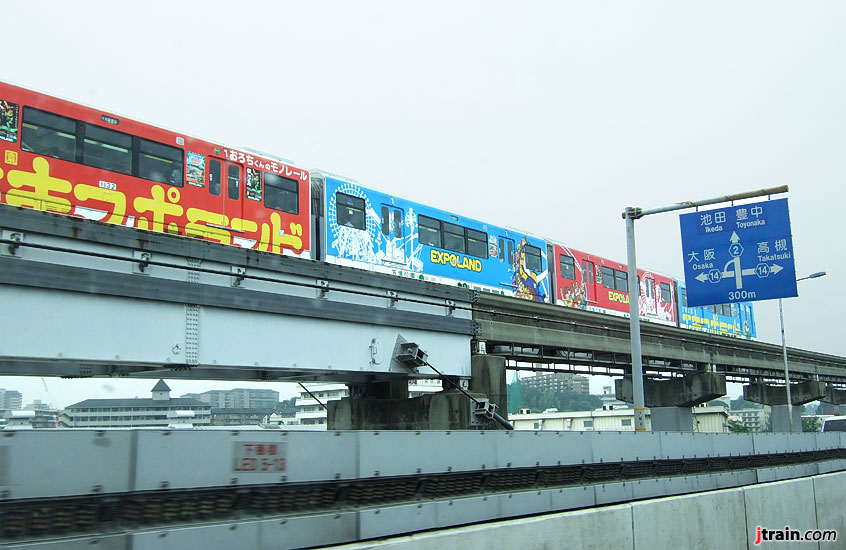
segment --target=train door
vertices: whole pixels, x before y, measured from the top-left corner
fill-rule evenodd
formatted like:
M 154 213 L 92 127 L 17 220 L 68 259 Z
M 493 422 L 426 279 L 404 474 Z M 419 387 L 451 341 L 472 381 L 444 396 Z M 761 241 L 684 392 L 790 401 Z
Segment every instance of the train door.
M 411 251 L 406 248 L 411 245 L 406 238 L 406 231 L 404 227 L 404 214 L 403 209 L 390 205 L 381 205 L 381 227 L 382 237 L 385 243 L 384 253 L 386 261 L 403 265 L 406 265 L 408 255 Z
M 209 157 L 208 188 L 209 194 L 219 198 L 219 212 L 224 216 L 222 225 L 229 225 L 228 220 L 243 217 L 244 170 L 241 165 L 218 158 Z
M 515 253 L 514 240 L 503 236 L 498 236 L 498 257 L 500 262 L 504 263 L 513 268 L 515 263 Z
M 497 236 L 498 252 L 498 259 L 501 264 L 505 264 L 502 277 L 499 282 L 500 285 L 512 290 L 516 290 L 516 287 L 513 283 L 512 272 L 515 262 L 515 253 L 514 240 L 501 235 Z
M 596 304 L 596 298 L 595 263 L 584 259 L 583 264 L 583 271 L 582 276 L 586 291 L 586 300 L 588 304 Z

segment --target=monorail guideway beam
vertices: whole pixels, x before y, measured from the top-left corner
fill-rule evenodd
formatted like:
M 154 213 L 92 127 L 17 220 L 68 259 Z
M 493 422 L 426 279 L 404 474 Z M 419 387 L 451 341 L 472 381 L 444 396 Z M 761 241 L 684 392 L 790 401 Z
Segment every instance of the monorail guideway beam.
M 161 378 L 304 381 L 323 380 L 357 384 L 436 375 L 423 369 L 412 375 L 391 354 L 398 340 L 417 342 L 447 377 L 470 378 L 470 346 L 473 330 L 470 309 L 473 292 L 247 249 L 5 206 L 0 208 L 0 299 L 5 313 L 0 319 L 0 374 L 73 377 L 114 376 Z
M 526 364 L 534 363 L 560 365 L 563 370 L 578 371 L 574 366 L 596 369 L 598 373 L 615 376 L 629 374 L 631 367 L 629 322 L 626 318 L 481 293 L 473 308 L 473 319 L 477 327 L 477 340 L 485 343 L 487 353 L 503 356 L 509 360 Z M 644 321 L 640 326 L 643 363 L 650 376 L 686 374 L 692 372 L 720 372 L 730 381 L 769 380 L 784 380 L 782 349 L 779 345 L 694 331 Z M 846 384 L 846 357 L 790 348 L 791 379 L 818 380 L 839 385 Z

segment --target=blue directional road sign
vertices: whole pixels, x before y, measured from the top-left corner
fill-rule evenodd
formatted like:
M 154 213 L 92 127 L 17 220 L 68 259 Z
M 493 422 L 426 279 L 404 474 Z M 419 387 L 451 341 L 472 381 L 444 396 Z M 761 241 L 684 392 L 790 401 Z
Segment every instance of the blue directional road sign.
M 688 306 L 699 306 L 797 296 L 796 277 L 787 198 L 680 215 L 680 221 Z

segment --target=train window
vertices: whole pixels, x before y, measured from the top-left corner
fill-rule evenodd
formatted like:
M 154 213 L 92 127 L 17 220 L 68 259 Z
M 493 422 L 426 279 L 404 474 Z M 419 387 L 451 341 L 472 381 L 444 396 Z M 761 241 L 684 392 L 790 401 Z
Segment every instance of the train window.
M 422 215 L 418 215 L 418 239 L 421 245 L 422 244 L 440 248 L 441 246 L 441 240 L 440 221 Z
M 86 123 L 84 127 L 83 156 L 83 163 L 86 165 L 128 175 L 132 174 L 132 136 L 123 133 Z
M 365 207 L 365 201 L 361 198 L 338 192 L 336 195 L 336 220 L 338 225 L 362 230 L 366 230 Z
M 141 138 L 139 142 L 139 167 L 138 176 L 145 179 L 179 187 L 183 187 L 183 150 L 178 148 Z
M 681 296 L 682 304 L 684 307 L 688 307 L 686 289 L 682 289 L 681 292 Z
M 402 238 L 403 234 L 402 214 L 400 210 L 393 210 L 394 232 L 394 236 L 397 238 Z
M 443 222 L 443 240 L 444 248 L 459 253 L 466 253 L 465 242 L 464 227 L 447 222 Z
M 390 221 L 389 210 L 387 206 L 381 206 L 381 228 L 383 235 L 387 236 L 390 232 Z
M 628 288 L 627 273 L 623 271 L 619 270 L 614 270 L 615 278 L 615 289 L 624 292 L 628 292 Z
M 530 245 L 524 245 L 524 252 L 526 260 L 526 268 L 533 272 L 540 273 L 542 267 L 541 252 L 540 248 Z
M 671 288 L 669 284 L 664 282 L 660 283 L 661 293 L 661 301 L 668 303 L 672 301 Z
M 221 171 L 222 165 L 220 161 L 215 159 L 209 159 L 209 180 L 208 185 L 209 193 L 214 196 L 220 196 L 221 190 L 221 178 L 222 180 Z
M 68 118 L 24 106 L 22 124 L 21 146 L 24 151 L 32 152 L 76 163 L 76 121 Z
M 507 251 L 508 263 L 513 266 L 515 263 L 513 241 L 509 240 L 507 242 Z
M 272 209 L 279 210 L 295 215 L 299 213 L 299 208 L 298 181 L 283 177 L 270 172 L 264 172 L 264 202 L 265 206 Z
M 229 164 L 227 167 L 227 194 L 229 199 L 236 200 L 240 199 L 240 166 Z
M 647 279 L 644 286 L 645 286 L 645 293 L 647 298 L 654 298 L 654 280 L 650 279 Z
M 615 281 L 614 270 L 611 268 L 603 266 L 602 269 L 602 283 L 604 287 L 613 290 L 615 289 Z
M 501 236 L 498 240 L 498 257 L 500 261 L 500 262 L 504 262 L 505 258 L 505 249 L 504 240 Z
M 572 257 L 565 255 L 559 255 L 560 277 L 567 279 L 575 280 L 575 267 L 574 260 Z M 585 273 L 585 282 L 587 282 L 587 277 Z
M 733 315 L 732 310 L 732 305 L 730 304 L 723 304 L 722 307 L 722 314 L 725 316 L 731 316 Z
M 488 259 L 487 240 L 487 234 L 479 231 L 467 228 L 467 254 L 484 259 Z

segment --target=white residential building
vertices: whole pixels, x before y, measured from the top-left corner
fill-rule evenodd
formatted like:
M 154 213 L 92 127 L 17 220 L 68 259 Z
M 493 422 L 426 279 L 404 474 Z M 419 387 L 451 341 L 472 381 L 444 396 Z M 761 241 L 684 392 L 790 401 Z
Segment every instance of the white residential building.
M 516 430 L 543 431 L 634 431 L 634 409 L 614 409 L 606 410 L 563 412 L 552 412 L 509 415 L 509 420 Z M 719 405 L 711 407 L 693 407 L 694 421 L 694 432 L 728 432 L 727 422 L 728 416 L 725 409 Z M 651 421 L 650 412 L 647 408 L 646 415 L 646 424 L 647 430 L 651 430 Z
M 170 389 L 162 379 L 152 388 L 152 398 L 90 399 L 68 406 L 62 413 L 60 420 L 61 426 L 71 428 L 130 427 L 167 427 L 173 423 L 173 417 L 176 411 L 192 411 L 191 424 L 197 426 L 210 425 L 211 405 L 194 399 L 170 397 Z

